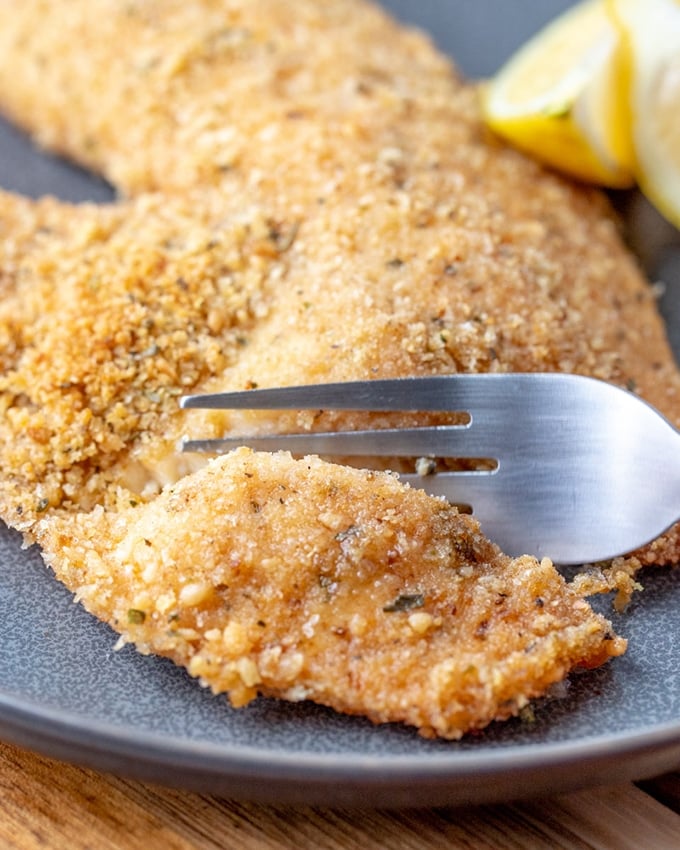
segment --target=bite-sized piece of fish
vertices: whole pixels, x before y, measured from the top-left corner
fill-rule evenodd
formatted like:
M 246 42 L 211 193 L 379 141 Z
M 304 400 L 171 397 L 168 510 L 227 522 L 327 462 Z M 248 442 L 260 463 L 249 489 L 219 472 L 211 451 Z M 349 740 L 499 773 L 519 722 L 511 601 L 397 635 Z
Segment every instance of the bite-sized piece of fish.
M 578 666 L 593 667 L 623 652 L 626 642 L 568 585 L 547 559 L 507 558 L 481 534 L 476 521 L 435 498 L 405 487 L 389 473 L 357 471 L 310 458 L 295 461 L 286 453 L 268 455 L 241 448 L 168 489 L 149 505 L 45 519 L 37 528 L 37 538 L 59 579 L 72 588 L 88 610 L 105 620 L 142 650 L 169 656 L 216 692 L 228 692 L 233 704 L 242 706 L 259 693 L 295 701 L 307 699 L 380 722 L 399 721 L 418 727 L 422 734 L 452 738 L 515 714 Z

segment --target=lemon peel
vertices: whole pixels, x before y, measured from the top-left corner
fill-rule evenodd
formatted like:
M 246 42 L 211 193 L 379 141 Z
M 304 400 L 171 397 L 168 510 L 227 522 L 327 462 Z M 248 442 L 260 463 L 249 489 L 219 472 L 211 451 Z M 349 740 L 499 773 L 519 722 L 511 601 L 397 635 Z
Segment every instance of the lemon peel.
M 628 129 L 629 121 L 627 91 L 629 53 L 623 47 L 619 28 L 615 26 L 603 0 L 585 0 L 556 19 L 527 42 L 483 88 L 482 108 L 486 122 L 491 129 L 514 145 L 547 164 L 582 180 L 616 188 L 633 185 L 633 160 Z
M 634 173 L 642 191 L 660 212 L 680 228 L 680 2 L 673 0 L 608 0 L 608 11 L 620 34 L 620 41 L 631 69 L 629 85 L 630 127 L 634 161 Z

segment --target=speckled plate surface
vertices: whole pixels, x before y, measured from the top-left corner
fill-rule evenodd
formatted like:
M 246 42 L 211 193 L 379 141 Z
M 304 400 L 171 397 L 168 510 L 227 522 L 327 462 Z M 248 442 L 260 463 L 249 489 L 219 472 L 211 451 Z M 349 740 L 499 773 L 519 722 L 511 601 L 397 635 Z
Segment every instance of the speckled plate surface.
M 631 640 L 628 653 L 603 668 L 573 677 L 563 697 L 537 704 L 534 722 L 511 721 L 459 742 L 426 741 L 404 727 L 374 725 L 311 705 L 259 700 L 238 712 L 200 688 L 182 670 L 162 659 L 140 656 L 130 647 L 114 653 L 115 634 L 91 618 L 52 577 L 35 549 L 23 550 L 18 535 L 0 527 L 0 737 L 56 757 L 141 778 L 247 799 L 339 805 L 433 805 L 487 802 L 553 793 L 593 784 L 643 778 L 680 766 L 680 570 L 650 570 L 644 574 L 645 593 L 639 594 L 625 616 L 613 617 L 617 630 Z M 533 30 L 569 3 L 543 0 L 464 2 L 460 0 L 394 0 L 385 4 L 405 19 L 429 28 L 469 75 L 487 75 Z M 34 151 L 20 134 L 0 122 L 0 186 L 32 195 L 49 192 L 70 200 L 109 200 L 110 188 L 86 174 Z M 669 283 L 662 303 L 672 340 L 680 340 L 680 255 L 676 233 L 631 195 L 617 199 L 635 210 L 637 246 L 653 276 Z M 611 615 L 608 600 L 599 603 Z

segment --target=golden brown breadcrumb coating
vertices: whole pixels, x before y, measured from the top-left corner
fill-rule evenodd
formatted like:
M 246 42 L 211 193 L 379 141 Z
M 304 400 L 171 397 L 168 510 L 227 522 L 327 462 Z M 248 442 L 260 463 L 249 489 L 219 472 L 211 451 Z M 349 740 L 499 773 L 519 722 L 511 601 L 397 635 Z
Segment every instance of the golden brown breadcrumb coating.
M 507 559 L 482 540 L 474 522 L 388 478 L 307 462 L 240 453 L 196 472 L 206 459 L 177 453 L 180 435 L 215 436 L 227 429 L 357 427 L 380 418 L 322 410 L 281 415 L 180 412 L 177 397 L 186 392 L 322 381 L 473 371 L 570 371 L 596 376 L 636 390 L 680 424 L 680 381 L 651 292 L 624 247 L 605 200 L 596 192 L 572 185 L 490 138 L 479 120 L 477 94 L 423 36 L 398 26 L 377 8 L 359 0 L 295 0 L 294 7 L 278 0 L 61 0 L 0 4 L 0 106 L 38 140 L 107 176 L 125 198 L 112 206 L 72 205 L 0 194 L 0 517 L 40 540 L 61 579 L 94 611 L 144 648 L 169 655 L 239 703 L 254 693 L 301 695 L 380 719 L 401 719 L 448 737 L 508 715 L 580 663 L 600 663 L 623 647 L 548 562 Z M 391 594 L 419 597 L 423 587 L 423 610 L 383 612 Z M 676 560 L 680 547 L 672 534 L 646 551 L 654 561 Z M 348 572 L 337 594 L 318 584 L 323 565 Z M 280 669 L 276 647 L 303 661 L 290 680 Z M 290 478 L 296 481 L 292 502 L 271 500 L 272 490 Z M 355 615 L 368 623 L 366 634 L 334 633 Z M 325 527 L 318 505 L 347 524 Z M 300 599 L 293 623 L 278 603 Z M 491 585 L 508 593 L 491 614 Z M 348 641 L 362 648 L 356 665 L 345 655 Z M 173 598 L 165 611 L 142 602 L 144 592 L 157 602 Z M 340 481 L 335 497 L 323 490 L 322 479 Z M 265 594 L 250 608 L 245 594 L 254 589 Z M 245 463 L 253 467 L 253 481 L 238 478 Z M 354 525 L 371 533 L 339 539 Z M 444 600 L 465 612 L 443 616 Z M 394 654 L 394 637 L 414 655 Z M 433 686 L 428 670 L 445 671 Z M 534 656 L 527 634 L 540 639 Z
M 241 449 L 226 456 L 167 490 L 149 505 L 67 516 L 38 525 L 37 537 L 58 577 L 73 589 L 88 609 L 107 621 L 142 650 L 170 656 L 216 692 L 228 691 L 234 704 L 243 705 L 259 692 L 296 701 L 307 699 L 380 722 L 401 721 L 417 726 L 423 734 L 457 738 L 467 731 L 513 715 L 576 665 L 593 666 L 623 652 L 626 642 L 613 636 L 610 625 L 564 582 L 548 560 L 504 557 L 479 531 L 476 521 L 421 491 L 406 489 L 389 473 L 364 472 L 310 458 L 295 461 L 285 454 L 268 455 Z
M 361 2 L 325 3 L 297 0 L 293 19 L 279 2 L 112 3 L 45 3 L 30 0 L 16 8 L 0 7 L 0 95 L 5 107 L 43 141 L 103 171 L 134 198 L 113 208 L 71 207 L 46 200 L 37 208 L 6 194 L 0 201 L 6 298 L 0 332 L 14 341 L 1 388 L 4 408 L 12 412 L 0 428 L 4 446 L 2 516 L 30 523 L 36 505 L 69 509 L 102 501 L 118 482 L 148 492 L 185 471 L 174 448 L 180 430 L 210 436 L 229 428 L 229 416 L 197 414 L 179 418 L 176 395 L 191 390 L 460 371 L 577 371 L 635 388 L 676 422 L 680 420 L 680 384 L 649 289 L 623 246 L 600 195 L 570 185 L 488 138 L 479 121 L 476 95 L 422 37 L 396 27 L 381 12 Z M 238 416 L 239 427 L 286 427 L 282 418 Z M 294 427 L 323 427 L 332 416 L 300 415 Z M 337 424 L 348 428 L 363 421 L 344 413 Z M 224 163 L 225 140 L 239 152 Z

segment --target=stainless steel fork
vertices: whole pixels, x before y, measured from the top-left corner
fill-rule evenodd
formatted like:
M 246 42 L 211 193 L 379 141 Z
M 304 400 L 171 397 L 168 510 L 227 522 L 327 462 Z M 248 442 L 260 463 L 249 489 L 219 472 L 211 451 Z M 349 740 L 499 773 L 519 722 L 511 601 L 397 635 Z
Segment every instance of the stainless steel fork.
M 224 452 L 243 444 L 259 450 L 285 449 L 295 453 L 345 456 L 463 458 L 493 458 L 495 469 L 400 475 L 400 479 L 458 504 L 469 504 L 486 534 L 511 555 L 526 553 L 550 557 L 559 564 L 591 563 L 629 552 L 657 537 L 680 517 L 680 434 L 656 410 L 630 392 L 594 379 L 571 374 L 472 374 L 352 382 L 186 396 L 180 401 L 183 407 L 246 409 L 330 409 L 386 411 L 460 411 L 469 414 L 465 425 L 343 432 L 230 436 L 220 440 L 188 440 L 183 443 L 183 451 Z

